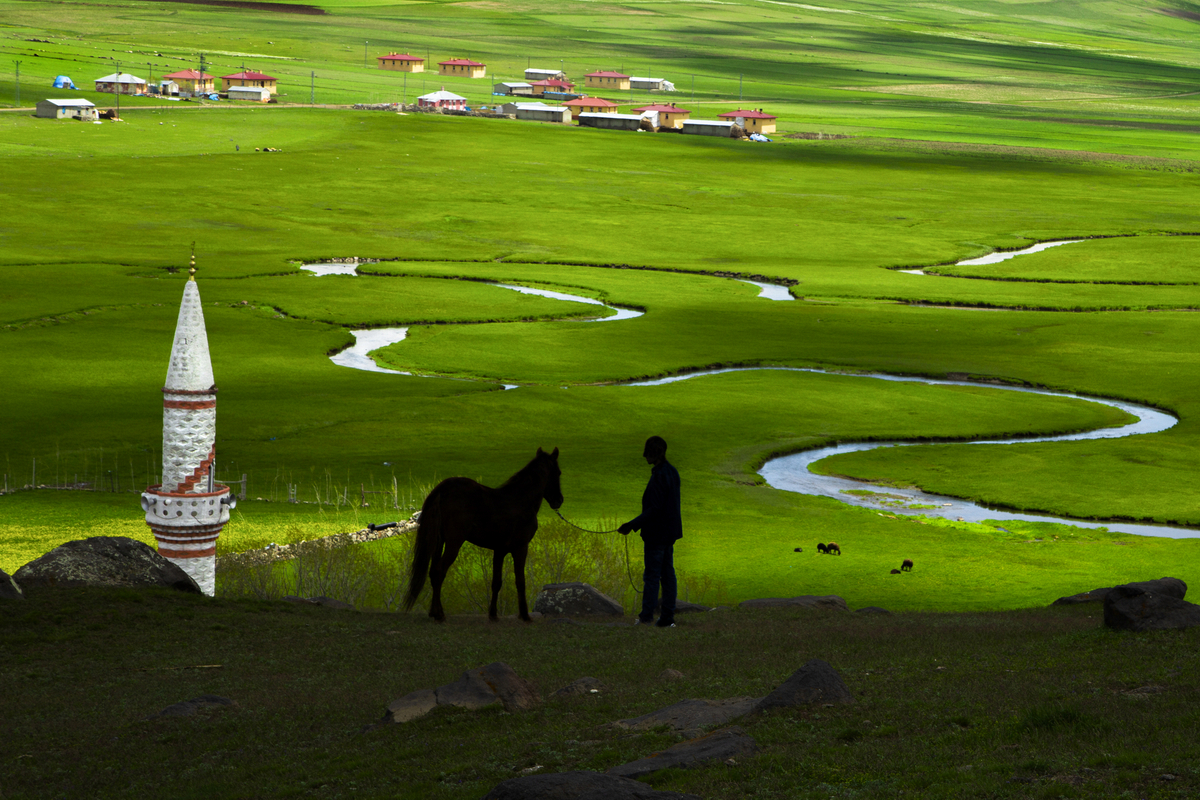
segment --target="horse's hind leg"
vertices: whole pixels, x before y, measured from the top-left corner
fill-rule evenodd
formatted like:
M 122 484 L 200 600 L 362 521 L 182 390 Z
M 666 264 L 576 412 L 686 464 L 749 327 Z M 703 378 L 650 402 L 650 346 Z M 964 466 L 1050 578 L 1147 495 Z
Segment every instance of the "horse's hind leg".
M 441 555 L 433 560 L 430 573 L 432 592 L 432 598 L 429 616 L 440 622 L 446 620 L 441 600 L 441 588 L 448 571 L 455 560 L 462 543 L 461 541 L 452 543 L 447 542 Z
M 528 611 L 526 596 L 525 575 L 525 567 L 528 551 L 528 543 L 513 552 L 515 586 L 517 594 L 519 615 L 520 619 L 526 622 L 532 621 Z
M 491 597 L 489 607 L 489 619 L 492 621 L 498 621 L 498 595 L 502 587 L 502 577 L 503 563 L 506 553 L 498 549 L 494 551 L 493 562 L 491 590 Z

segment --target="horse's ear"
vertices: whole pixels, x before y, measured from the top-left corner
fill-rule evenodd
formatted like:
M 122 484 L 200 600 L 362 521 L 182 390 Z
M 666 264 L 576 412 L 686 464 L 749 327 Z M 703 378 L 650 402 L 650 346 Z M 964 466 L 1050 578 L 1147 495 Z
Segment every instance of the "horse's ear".
M 537 450 L 537 454 L 536 455 L 540 457 L 540 456 L 545 455 L 543 449 L 539 446 Z
M 550 456 L 556 460 L 557 460 L 559 454 L 559 450 L 557 446 L 550 455 L 552 455 Z

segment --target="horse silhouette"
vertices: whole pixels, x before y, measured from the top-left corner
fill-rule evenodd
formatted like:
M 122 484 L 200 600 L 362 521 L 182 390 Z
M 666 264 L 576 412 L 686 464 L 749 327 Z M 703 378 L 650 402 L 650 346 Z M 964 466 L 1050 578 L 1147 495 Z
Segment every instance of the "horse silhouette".
M 502 585 L 503 557 L 512 553 L 520 619 L 529 622 L 525 585 L 525 566 L 529 544 L 538 529 L 537 515 L 544 498 L 555 510 L 563 504 L 557 448 L 550 454 L 539 448 L 534 458 L 500 487 L 491 488 L 464 477 L 448 478 L 437 485 L 425 499 L 420 514 L 407 593 L 404 604 L 406 611 L 416 603 L 428 575 L 433 590 L 429 616 L 438 621 L 446 619 L 441 600 L 441 586 L 464 541 L 494 551 L 489 619 L 497 620 L 497 598 Z

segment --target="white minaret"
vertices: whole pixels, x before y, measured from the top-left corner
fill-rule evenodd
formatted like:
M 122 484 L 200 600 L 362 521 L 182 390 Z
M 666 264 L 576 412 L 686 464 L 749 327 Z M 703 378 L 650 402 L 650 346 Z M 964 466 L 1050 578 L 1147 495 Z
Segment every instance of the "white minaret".
M 162 483 L 148 488 L 142 495 L 141 505 L 157 541 L 159 553 L 185 570 L 208 596 L 215 593 L 215 543 L 236 502 L 227 486 L 216 484 L 214 479 L 216 394 L 200 297 L 195 277 L 194 254 L 189 279 L 185 285 L 163 395 L 163 438 Z

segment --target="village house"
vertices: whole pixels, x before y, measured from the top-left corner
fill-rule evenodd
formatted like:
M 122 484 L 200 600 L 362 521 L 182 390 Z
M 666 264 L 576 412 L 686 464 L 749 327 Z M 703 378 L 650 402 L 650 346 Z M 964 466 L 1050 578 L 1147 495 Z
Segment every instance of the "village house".
M 673 83 L 661 78 L 631 76 L 630 80 L 631 88 L 640 90 L 659 91 L 675 91 L 675 87 Z
M 720 119 L 732 121 L 744 128 L 749 133 L 757 133 L 761 134 L 774 133 L 776 129 L 776 117 L 765 113 L 761 109 L 755 110 L 738 109 L 740 110 L 719 114 Z
M 493 95 L 516 96 L 532 96 L 533 92 L 533 88 L 531 84 L 523 82 L 502 82 L 493 85 Z
M 412 73 L 419 73 L 424 71 L 424 59 L 407 54 L 402 54 L 393 53 L 386 55 L 377 57 L 381 69 L 407 72 Z
M 581 112 L 575 115 L 579 125 L 583 127 L 590 127 L 621 130 L 636 131 L 642 129 L 643 116 L 638 114 L 632 114 L 585 112 Z
M 553 106 L 540 102 L 510 102 L 499 107 L 499 111 L 504 114 L 510 114 L 519 120 L 564 123 L 569 123 L 571 119 L 571 110 L 563 106 Z
M 718 120 L 688 120 L 682 123 L 681 130 L 684 134 L 702 135 L 729 138 L 734 121 Z
M 107 93 L 133 95 L 142 95 L 147 93 L 147 81 L 128 73 L 115 73 L 95 80 L 95 91 Z
M 486 64 L 466 59 L 453 59 L 439 62 L 439 75 L 475 78 L 486 78 Z
M 630 90 L 630 76 L 618 72 L 610 71 L 597 71 L 585 75 L 585 86 L 589 88 L 601 88 L 613 90 Z
M 585 96 L 564 102 L 563 105 L 571 109 L 576 120 L 581 113 L 605 113 L 610 114 L 617 113 L 618 104 L 598 97 L 589 97 Z
M 228 92 L 231 87 L 238 86 L 265 88 L 273 95 L 277 93 L 277 78 L 251 70 L 221 77 L 223 91 Z
M 572 91 L 575 85 L 568 81 L 556 79 L 543 80 L 533 81 L 531 84 L 534 96 L 541 96 L 548 92 L 553 93 L 563 93 Z
M 95 105 L 86 99 L 47 99 L 39 101 L 36 105 L 35 116 L 39 118 L 66 119 L 74 119 L 88 121 L 99 119 Z
M 459 110 L 463 110 L 466 106 L 466 98 L 445 90 L 443 86 L 441 90 L 423 95 L 417 98 L 419 108 L 426 109 Z
M 207 94 L 215 92 L 215 80 L 213 76 L 193 69 L 189 69 L 169 74 L 163 76 L 163 81 L 173 82 L 177 87 L 174 92 L 168 91 L 162 93 L 191 95 L 196 94 Z M 159 82 L 160 92 L 162 91 L 163 83 Z
M 525 81 L 550 80 L 567 80 L 567 76 L 562 70 L 530 68 L 525 70 Z
M 691 110 L 679 108 L 672 104 L 652 104 L 633 109 L 633 113 L 642 113 L 650 111 L 655 111 L 659 113 L 659 127 L 682 128 L 682 124 L 690 117 Z

